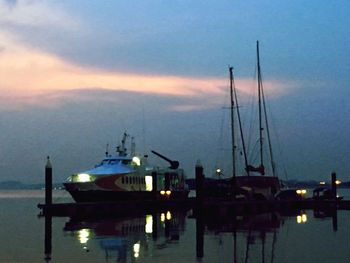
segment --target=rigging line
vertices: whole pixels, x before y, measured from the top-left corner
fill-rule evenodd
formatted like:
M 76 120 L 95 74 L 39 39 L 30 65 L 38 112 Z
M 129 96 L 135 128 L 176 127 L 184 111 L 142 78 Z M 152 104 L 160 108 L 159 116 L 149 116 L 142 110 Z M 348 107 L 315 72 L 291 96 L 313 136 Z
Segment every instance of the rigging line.
M 267 116 L 267 112 L 266 108 L 265 97 L 262 84 L 261 85 L 262 91 L 261 89 L 262 95 L 263 107 L 265 118 L 265 123 L 267 136 L 269 149 L 270 157 L 272 172 L 273 176 L 275 177 L 277 176 L 276 171 L 275 163 L 274 161 L 272 147 L 271 139 L 270 134 L 268 121 Z
M 230 99 L 231 105 L 230 109 L 231 117 L 231 133 L 232 151 L 232 177 L 235 178 L 236 176 L 236 167 L 235 148 L 235 142 L 234 123 L 234 109 L 233 90 L 233 67 L 229 67 L 230 77 Z
M 236 104 L 236 109 L 239 125 L 241 137 L 242 144 L 244 157 L 245 165 L 245 167 L 247 171 L 247 175 L 249 176 L 249 172 L 248 165 L 247 157 L 245 144 L 243 131 L 242 126 L 241 118 L 240 115 L 239 106 L 238 102 L 237 93 L 233 76 L 233 71 L 232 74 L 232 80 L 234 96 Z
M 261 74 L 260 67 L 259 48 L 259 41 L 257 41 L 257 61 L 258 79 L 258 97 L 259 115 L 259 130 L 260 148 L 260 166 L 263 167 L 263 144 L 263 138 L 262 115 L 262 105 L 261 101 L 262 85 Z
M 272 128 L 272 130 L 274 133 L 275 139 L 276 137 L 276 142 L 278 150 L 279 156 L 282 161 L 281 163 L 282 163 L 283 172 L 286 179 L 287 180 L 288 180 L 288 176 L 286 168 L 285 163 L 283 156 L 283 153 L 281 145 L 281 141 L 278 133 L 277 130 L 275 122 L 274 117 L 271 110 L 270 111 L 270 116 Z
M 254 83 L 251 88 L 251 93 L 249 105 L 250 111 L 247 115 L 249 121 L 250 120 L 248 132 L 248 141 L 247 145 L 248 145 L 247 149 L 247 153 L 251 154 L 254 150 L 252 149 L 253 139 L 255 136 L 255 132 L 253 133 L 256 129 L 255 127 L 257 118 L 256 110 L 256 106 L 257 90 L 255 84 L 256 82 L 257 68 L 255 64 L 254 72 L 253 76 L 254 76 L 252 84 L 253 83 Z M 254 145 L 253 148 L 255 147 Z

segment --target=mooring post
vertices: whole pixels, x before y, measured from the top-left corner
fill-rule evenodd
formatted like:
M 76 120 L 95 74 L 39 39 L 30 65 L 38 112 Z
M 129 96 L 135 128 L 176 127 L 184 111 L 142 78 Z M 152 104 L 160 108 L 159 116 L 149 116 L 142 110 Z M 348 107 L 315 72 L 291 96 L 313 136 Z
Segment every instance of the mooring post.
M 337 197 L 337 190 L 336 179 L 337 181 L 336 177 L 336 173 L 334 172 L 332 172 L 331 177 L 331 183 L 332 197 L 335 201 Z
M 204 185 L 205 177 L 203 173 L 203 167 L 200 162 L 199 160 L 198 160 L 195 167 L 195 175 L 196 193 L 196 198 L 197 202 L 202 202 L 204 197 Z
M 45 202 L 46 206 L 51 206 L 52 204 L 52 167 L 49 156 L 47 158 L 47 162 L 45 168 Z

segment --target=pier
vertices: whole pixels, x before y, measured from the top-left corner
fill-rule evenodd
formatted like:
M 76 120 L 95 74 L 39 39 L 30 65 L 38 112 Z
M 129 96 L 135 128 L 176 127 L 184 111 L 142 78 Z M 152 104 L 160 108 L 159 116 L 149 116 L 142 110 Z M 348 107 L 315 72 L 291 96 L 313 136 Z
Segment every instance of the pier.
M 338 200 L 336 197 L 336 173 L 331 173 L 332 185 L 332 194 L 334 198 L 329 200 L 317 200 L 313 199 L 293 200 L 235 200 L 234 198 L 206 196 L 206 191 L 204 185 L 205 179 L 203 168 L 199 162 L 196 165 L 196 188 L 197 190 L 196 197 L 189 197 L 185 199 L 165 199 L 143 200 L 136 200 L 112 202 L 90 202 L 68 203 L 52 203 L 52 165 L 48 156 L 45 168 L 45 204 L 38 204 L 38 207 L 41 211 L 40 215 L 58 216 L 67 217 L 88 217 L 92 216 L 97 217 L 104 216 L 127 215 L 135 215 L 165 210 L 180 209 L 186 210 L 193 209 L 194 214 L 199 213 L 206 216 L 214 215 L 219 216 L 234 214 L 256 214 L 277 211 L 286 214 L 293 213 L 296 211 L 312 209 L 313 210 L 350 210 L 350 200 Z

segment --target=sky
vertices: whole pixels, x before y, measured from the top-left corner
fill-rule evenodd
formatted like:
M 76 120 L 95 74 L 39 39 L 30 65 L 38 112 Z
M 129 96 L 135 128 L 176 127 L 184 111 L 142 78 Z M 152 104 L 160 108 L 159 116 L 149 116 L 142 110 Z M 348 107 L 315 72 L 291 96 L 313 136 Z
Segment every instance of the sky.
M 203 1 L 195 0 L 92 1 L 74 0 L 47 1 L 35 0 L 0 0 L 0 180 L 19 180 L 29 183 L 43 182 L 46 156 L 50 156 L 53 165 L 55 182 L 62 182 L 72 173 L 91 168 L 103 158 L 107 142 L 113 147 L 119 142 L 124 131 L 135 137 L 137 151 L 141 154 L 149 154 L 150 164 L 167 165 L 152 155 L 149 150 L 155 150 L 173 159 L 179 160 L 188 177 L 194 177 L 195 163 L 200 160 L 207 176 L 211 176 L 216 166 L 222 167 L 225 175 L 229 176 L 231 168 L 229 114 L 229 65 L 233 67 L 245 134 L 254 121 L 256 108 L 252 108 L 256 91 L 256 41 L 259 40 L 261 66 L 275 156 L 280 179 L 328 180 L 334 170 L 343 181 L 350 180 L 349 138 L 350 118 L 349 90 L 350 50 L 350 2 L 343 0 L 328 1 L 230 0 Z M 253 157 L 256 139 L 252 138 L 250 149 Z

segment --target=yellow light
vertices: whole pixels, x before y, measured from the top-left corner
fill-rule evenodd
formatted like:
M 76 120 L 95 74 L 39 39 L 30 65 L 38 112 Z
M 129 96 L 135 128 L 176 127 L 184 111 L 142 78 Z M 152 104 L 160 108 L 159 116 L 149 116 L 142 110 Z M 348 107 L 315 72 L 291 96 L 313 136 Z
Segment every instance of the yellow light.
M 298 215 L 297 218 L 297 223 L 299 224 L 308 222 L 307 221 L 307 215 L 305 214 L 301 214 L 303 215 Z
M 91 177 L 90 175 L 85 173 L 80 173 L 82 174 L 77 174 L 76 181 L 79 182 L 89 182 L 91 181 Z
M 146 222 L 145 229 L 145 233 L 153 233 L 153 216 L 151 215 L 146 215 Z
M 82 244 L 86 244 L 88 242 L 90 234 L 90 230 L 88 229 L 82 229 L 78 231 L 78 238 L 80 243 Z
M 134 253 L 139 253 L 140 251 L 140 243 L 138 242 L 133 245 L 133 249 Z
M 160 192 L 161 195 L 164 195 L 165 193 L 164 189 L 163 191 L 162 189 Z
M 340 180 L 336 180 L 335 183 L 337 185 L 341 184 L 342 182 Z
M 152 191 L 153 189 L 153 177 L 148 175 L 149 176 L 145 176 L 145 179 L 146 191 Z
M 132 158 L 132 162 L 137 166 L 140 166 L 141 164 L 141 159 L 139 157 L 135 156 Z
M 303 223 L 306 223 L 307 221 L 307 215 L 306 214 L 302 214 L 301 218 Z
M 161 222 L 163 222 L 165 221 L 165 214 L 163 213 L 161 213 L 161 218 L 160 216 Z
M 171 193 L 170 189 L 169 191 L 168 189 L 165 193 L 167 193 L 165 194 L 169 196 Z
M 137 258 L 139 257 L 140 251 L 140 243 L 138 242 L 134 244 L 133 247 L 134 257 Z
M 167 211 L 166 215 L 166 219 L 169 220 L 171 220 L 172 216 L 170 211 Z
M 299 189 L 295 191 L 297 192 L 296 193 L 299 195 L 305 195 L 307 191 L 304 189 Z

